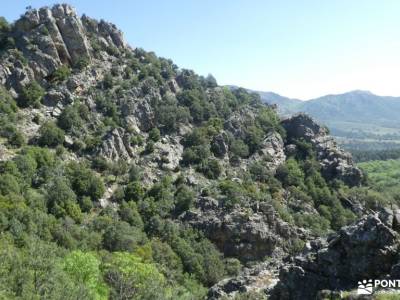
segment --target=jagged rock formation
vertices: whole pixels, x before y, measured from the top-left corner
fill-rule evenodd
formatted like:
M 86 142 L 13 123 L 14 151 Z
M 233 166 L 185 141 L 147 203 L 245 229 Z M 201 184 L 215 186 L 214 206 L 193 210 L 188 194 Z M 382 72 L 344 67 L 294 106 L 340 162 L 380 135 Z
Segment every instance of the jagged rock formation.
M 214 242 L 225 255 L 236 257 L 243 261 L 258 260 L 268 256 L 279 256 L 290 248 L 292 243 L 299 239 L 306 239 L 309 234 L 304 230 L 288 224 L 280 219 L 272 205 L 263 202 L 254 204 L 249 207 L 242 207 L 238 206 L 228 211 L 219 204 L 218 200 L 208 197 L 199 197 L 196 202 L 196 209 L 186 212 L 182 220 L 203 231 L 208 238 Z
M 305 255 L 293 258 L 291 263 L 283 267 L 280 272 L 279 281 L 272 293 L 272 299 L 314 299 L 319 290 L 347 290 L 355 288 L 359 279 L 372 278 L 377 279 L 385 277 L 396 271 L 399 258 L 399 234 L 394 229 L 394 216 L 393 212 L 385 212 L 380 214 L 373 214 L 363 217 L 356 223 L 350 226 L 342 228 L 339 232 L 321 243 L 317 244 Z
M 220 299 L 229 299 L 235 297 L 238 293 L 251 292 L 258 292 L 262 294 L 267 294 L 277 283 L 279 281 L 278 276 L 281 263 L 279 260 L 271 260 L 273 261 L 261 263 L 251 268 L 245 268 L 237 277 L 225 279 L 220 282 L 209 289 L 207 299 L 211 300 Z
M 400 242 L 398 230 L 399 212 L 388 209 L 365 216 L 352 225 L 343 228 L 337 233 L 325 238 L 319 238 L 308 242 L 301 255 L 274 260 L 259 264 L 252 268 L 245 268 L 238 276 L 221 281 L 209 290 L 208 299 L 219 299 L 225 297 L 232 300 L 237 293 L 252 291 L 257 291 L 274 299 L 290 300 L 311 299 L 327 299 L 322 295 L 328 295 L 327 297 L 339 297 L 341 291 L 356 289 L 359 279 L 385 279 L 389 278 L 398 279 L 399 273 L 399 261 L 400 257 L 398 253 Z
M 310 117 L 304 114 L 299 114 L 283 121 L 282 124 L 287 132 L 288 140 L 299 139 L 303 139 L 307 142 L 311 143 L 316 150 L 318 159 L 321 165 L 324 177 L 329 180 L 334 179 L 339 179 L 352 186 L 360 185 L 362 178 L 362 173 L 358 168 L 354 166 L 351 155 L 348 153 L 340 149 L 334 139 L 328 135 L 328 130 L 320 125 Z M 296 146 L 290 143 L 287 148 L 290 153 Z
M 121 49 L 126 47 L 122 34 L 114 25 L 103 21 L 98 22 L 85 16 L 80 18 L 71 6 L 64 4 L 53 5 L 53 8 L 44 7 L 40 9 L 30 9 L 16 22 L 12 34 L 15 40 L 18 51 L 21 51 L 28 61 L 26 63 L 18 59 L 18 55 L 10 56 L 4 61 L 0 62 L 0 83 L 19 91 L 23 85 L 34 79 L 40 80 L 50 75 L 59 67 L 63 64 L 68 64 L 74 66 L 80 63 L 92 61 L 93 55 L 93 50 L 90 40 L 95 38 L 101 41 L 105 47 L 115 47 Z

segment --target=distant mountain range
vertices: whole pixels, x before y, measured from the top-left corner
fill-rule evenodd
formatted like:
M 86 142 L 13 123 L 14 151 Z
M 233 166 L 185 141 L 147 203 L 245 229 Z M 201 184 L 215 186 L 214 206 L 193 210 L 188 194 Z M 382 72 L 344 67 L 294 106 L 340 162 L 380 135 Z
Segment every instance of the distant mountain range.
M 301 112 L 307 113 L 330 128 L 332 134 L 339 138 L 343 144 L 356 143 L 360 149 L 360 144 L 369 144 L 366 148 L 383 149 L 396 147 L 400 147 L 400 97 L 378 96 L 368 91 L 356 90 L 350 92 L 334 95 L 328 95 L 306 101 L 285 97 L 272 92 L 254 91 L 259 94 L 264 102 L 277 105 L 278 111 L 281 115 L 286 116 Z

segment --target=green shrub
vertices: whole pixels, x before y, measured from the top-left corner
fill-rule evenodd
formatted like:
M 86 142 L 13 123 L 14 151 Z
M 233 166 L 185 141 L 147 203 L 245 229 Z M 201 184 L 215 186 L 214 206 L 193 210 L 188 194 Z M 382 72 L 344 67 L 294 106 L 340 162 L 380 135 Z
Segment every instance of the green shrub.
M 78 111 L 78 107 L 70 105 L 69 104 L 62 112 L 58 118 L 57 123 L 59 127 L 66 131 L 69 131 L 74 128 L 75 129 L 79 129 L 82 125 L 82 120 L 80 116 Z
M 97 176 L 94 172 L 87 168 L 82 164 L 74 163 L 70 163 L 67 167 L 67 175 L 71 183 L 72 188 L 78 196 L 88 196 L 94 201 L 98 201 L 103 195 L 105 191 L 105 187 L 102 179 Z
M 155 148 L 154 146 L 154 142 L 150 140 L 151 141 L 148 141 L 145 147 L 145 154 L 149 154 L 154 152 Z
M 125 188 L 124 192 L 126 201 L 139 201 L 144 195 L 144 190 L 141 183 L 136 181 L 129 183 Z
M 64 131 L 56 126 L 54 122 L 49 121 L 44 124 L 40 127 L 39 132 L 40 136 L 38 141 L 41 146 L 55 147 L 63 143 L 64 141 L 65 136 L 64 135 Z
M 243 158 L 247 157 L 249 154 L 249 147 L 245 144 L 243 140 L 239 139 L 234 139 L 230 144 L 229 148 L 230 150 L 233 154 Z
M 114 85 L 114 79 L 112 75 L 113 74 L 107 73 L 104 77 L 102 83 L 103 88 L 107 89 L 111 89 Z
M 218 161 L 219 160 L 211 159 L 210 160 L 206 160 L 201 163 L 198 167 L 198 170 L 204 174 L 207 178 L 212 179 L 218 179 L 222 172 L 222 168 Z
M 45 93 L 43 88 L 35 81 L 33 81 L 22 88 L 18 101 L 19 106 L 24 107 L 38 107 Z
M 175 194 L 175 209 L 177 214 L 180 214 L 190 209 L 192 205 L 194 200 L 195 194 L 190 188 L 184 185 L 183 185 L 178 188 L 178 189 Z
M 75 63 L 74 68 L 75 68 L 79 70 L 84 70 L 88 65 L 89 67 L 90 62 L 88 58 L 84 57 L 81 58 Z
M 154 128 L 150 130 L 148 138 L 152 141 L 155 142 L 159 141 L 161 137 L 160 132 L 158 128 Z
M 49 80 L 52 82 L 57 83 L 61 82 L 65 80 L 70 76 L 71 72 L 70 68 L 66 65 L 63 65 L 60 67 L 49 76 Z

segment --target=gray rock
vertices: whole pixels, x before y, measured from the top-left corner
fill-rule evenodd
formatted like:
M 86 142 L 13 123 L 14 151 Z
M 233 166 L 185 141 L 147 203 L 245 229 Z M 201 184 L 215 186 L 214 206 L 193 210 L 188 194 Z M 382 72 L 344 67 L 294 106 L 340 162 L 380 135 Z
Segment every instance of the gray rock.
M 345 152 L 339 148 L 333 138 L 330 137 L 326 128 L 320 125 L 310 117 L 304 114 L 299 114 L 282 121 L 282 125 L 286 129 L 288 140 L 299 139 L 303 139 L 307 142 L 311 143 L 317 153 L 317 158 L 321 165 L 322 169 L 322 173 L 325 178 L 329 180 L 334 179 L 338 179 L 342 180 L 347 184 L 351 186 L 356 186 L 360 185 L 363 177 L 361 170 L 355 166 L 349 153 Z M 288 151 L 293 151 L 289 147 Z
M 228 256 L 233 256 L 245 261 L 258 260 L 272 255 L 281 248 L 288 249 L 293 241 L 299 238 L 305 238 L 308 233 L 288 224 L 281 220 L 271 205 L 263 204 L 260 209 L 254 208 L 237 206 L 230 210 L 219 206 L 214 198 L 211 201 L 209 197 L 199 197 L 195 202 L 196 209 L 187 212 L 182 216 L 182 220 L 203 231 L 208 238 L 212 240 L 223 253 Z
M 133 155 L 129 142 L 129 136 L 125 134 L 125 130 L 121 128 L 117 128 L 108 133 L 104 138 L 102 143 L 96 152 L 100 155 L 110 160 L 117 161 L 120 159 L 124 159 L 129 160 Z
M 364 217 L 354 224 L 343 228 L 329 240 L 328 245 L 311 251 L 303 256 L 297 257 L 291 263 L 282 268 L 279 275 L 280 280 L 271 293 L 271 299 L 314 299 L 320 290 L 349 290 L 355 288 L 359 279 L 372 278 L 381 278 L 387 276 L 391 271 L 395 274 L 397 267 L 392 268 L 399 260 L 399 236 L 394 230 L 380 219 L 378 214 L 373 214 Z
M 228 137 L 226 133 L 224 132 L 222 132 L 214 137 L 211 143 L 211 148 L 215 156 L 222 158 L 227 154 L 229 150 L 228 141 Z

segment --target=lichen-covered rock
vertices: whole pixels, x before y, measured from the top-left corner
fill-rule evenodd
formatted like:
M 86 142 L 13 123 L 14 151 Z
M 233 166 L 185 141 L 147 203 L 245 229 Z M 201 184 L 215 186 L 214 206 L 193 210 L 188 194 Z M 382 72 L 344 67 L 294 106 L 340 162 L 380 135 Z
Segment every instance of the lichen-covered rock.
M 399 234 L 392 227 L 391 219 L 376 213 L 362 218 L 354 224 L 343 228 L 336 234 L 330 237 L 326 243 L 321 243 L 317 249 L 312 249 L 307 254 L 293 258 L 291 263 L 282 268 L 279 276 L 280 280 L 272 292 L 272 299 L 314 299 L 319 290 L 349 290 L 355 288 L 359 280 L 369 278 L 379 279 L 385 277 L 395 270 L 394 266 L 399 262 Z
M 227 133 L 223 132 L 214 137 L 211 143 L 211 148 L 215 156 L 222 158 L 226 156 L 229 150 Z
M 288 140 L 299 139 L 303 139 L 307 142 L 311 143 L 316 151 L 318 160 L 321 164 L 323 176 L 328 180 L 335 179 L 339 179 L 351 186 L 356 186 L 360 185 L 363 177 L 361 170 L 354 165 L 351 155 L 339 148 L 334 139 L 328 135 L 328 131 L 325 127 L 321 126 L 310 117 L 304 114 L 298 114 L 281 122 L 287 133 Z M 293 146 L 288 145 L 287 149 L 291 151 Z
M 33 9 L 28 10 L 15 24 L 15 35 L 17 39 L 17 46 L 27 57 L 31 57 L 36 64 L 31 66 L 36 72 L 39 75 L 45 76 L 50 74 L 60 65 L 64 63 L 69 63 L 73 65 L 84 59 L 90 60 L 90 45 L 88 41 L 82 24 L 74 9 L 70 6 L 65 4 L 57 4 L 50 8 L 44 7 L 39 10 Z
M 129 136 L 125 134 L 125 131 L 121 128 L 116 128 L 107 134 L 103 140 L 101 145 L 97 151 L 97 153 L 105 158 L 112 160 L 117 161 L 121 159 L 129 160 L 133 155 L 130 145 L 129 140 Z
M 278 167 L 280 165 L 285 162 L 286 158 L 284 147 L 284 143 L 281 136 L 277 132 L 272 132 L 266 136 L 261 145 L 259 150 L 255 153 L 249 158 L 248 163 L 263 161 L 267 168 L 273 173 Z
M 208 238 L 212 240 L 225 255 L 237 257 L 244 261 L 248 261 L 260 259 L 272 255 L 281 248 L 287 249 L 293 241 L 299 238 L 304 238 L 308 235 L 306 232 L 281 220 L 271 205 L 264 203 L 256 204 L 252 207 L 243 207 L 237 206 L 231 210 L 221 207 L 218 201 L 209 197 L 199 197 L 196 202 L 196 209 L 186 212 L 182 219 L 196 228 L 200 229 Z
M 40 81 L 50 75 L 59 68 L 63 64 L 74 66 L 84 62 L 89 62 L 93 60 L 93 51 L 90 39 L 95 34 L 106 42 L 105 48 L 113 47 L 117 49 L 125 49 L 127 46 L 122 34 L 113 24 L 102 21 L 98 22 L 84 16 L 80 18 L 72 7 L 66 4 L 56 4 L 52 8 L 46 7 L 38 9 L 30 9 L 15 22 L 11 36 L 15 39 L 17 49 L 12 51 L 20 51 L 28 62 L 26 65 L 20 63 L 16 64 L 15 60 L 17 56 L 12 54 L 3 58 L 0 64 L 0 83 L 4 84 L 9 87 L 19 92 L 25 81 L 30 81 L 34 79 Z
M 234 299 L 237 294 L 245 292 L 257 292 L 266 297 L 266 294 L 275 286 L 278 281 L 278 269 L 282 262 L 278 260 L 272 260 L 270 261 L 261 263 L 253 267 L 243 269 L 238 276 L 222 280 L 210 288 L 207 295 L 207 300 L 226 299 Z

